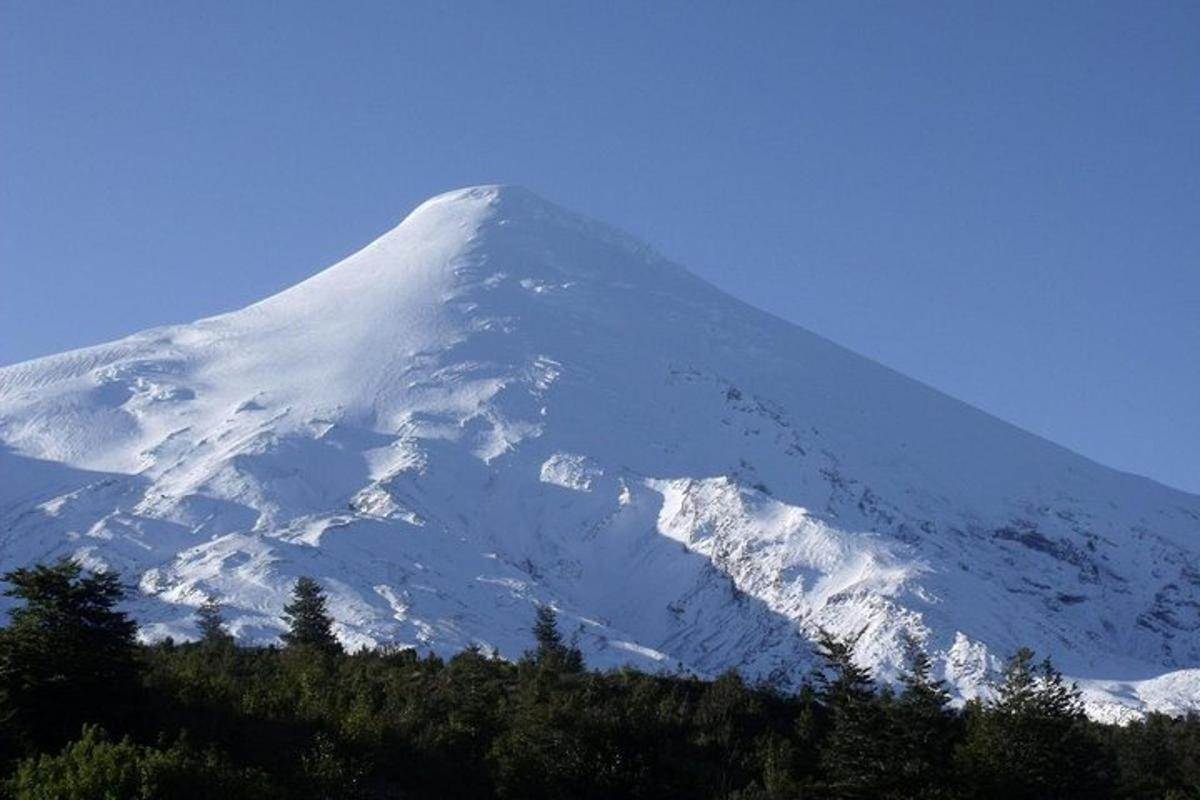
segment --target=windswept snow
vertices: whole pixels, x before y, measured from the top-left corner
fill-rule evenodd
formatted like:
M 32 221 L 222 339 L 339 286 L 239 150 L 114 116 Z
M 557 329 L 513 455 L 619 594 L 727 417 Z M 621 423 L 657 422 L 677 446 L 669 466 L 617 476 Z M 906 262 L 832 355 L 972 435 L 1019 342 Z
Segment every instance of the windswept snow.
M 292 580 L 311 573 L 328 587 L 340 635 L 348 644 L 399 643 L 446 654 L 473 643 L 512 657 L 529 646 L 532 604 L 551 601 L 592 662 L 715 673 L 731 667 L 789 685 L 811 666 L 808 638 L 820 628 L 860 637 L 856 655 L 886 680 L 895 675 L 910 639 L 923 643 L 961 697 L 981 693 L 1005 654 L 1021 644 L 1050 655 L 1084 688 L 1093 714 L 1119 720 L 1146 708 L 1200 709 L 1200 498 L 1102 467 L 731 298 L 627 236 L 564 211 L 523 190 L 491 186 L 434 197 L 364 250 L 294 287 L 240 311 L 0 369 L 0 567 L 66 554 L 119 569 L 139 590 L 134 607 L 146 637 L 193 635 L 192 610 L 211 594 L 224 603 L 239 638 L 271 641 Z

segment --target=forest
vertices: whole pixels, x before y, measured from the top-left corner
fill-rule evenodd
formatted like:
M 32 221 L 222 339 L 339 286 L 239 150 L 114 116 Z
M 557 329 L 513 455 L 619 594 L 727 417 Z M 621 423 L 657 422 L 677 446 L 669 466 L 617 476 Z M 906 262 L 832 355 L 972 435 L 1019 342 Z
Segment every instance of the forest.
M 22 799 L 259 798 L 711 798 L 715 800 L 794 800 L 802 798 L 1132 798 L 1151 800 L 1200 798 L 1200 716 L 1174 718 L 1156 713 L 1124 726 L 1098 724 L 1085 717 L 1078 691 L 1046 660 L 1023 648 L 1012 655 L 989 700 L 954 706 L 925 653 L 914 645 L 907 671 L 897 686 L 881 686 L 852 659 L 853 643 L 823 635 L 815 645 L 819 666 L 798 693 L 748 682 L 732 671 L 709 681 L 688 675 L 588 669 L 579 650 L 561 635 L 553 609 L 531 608 L 529 650 L 513 662 L 471 648 L 445 660 L 402 647 L 345 652 L 335 638 L 323 588 L 312 578 L 299 579 L 284 613 L 286 631 L 276 647 L 241 647 L 228 632 L 219 605 L 210 600 L 197 611 L 198 641 L 138 644 L 135 624 L 121 608 L 127 591 L 113 572 L 90 572 L 74 561 L 64 560 L 16 569 L 0 576 L 14 605 L 0 634 L 0 765 L 3 796 Z

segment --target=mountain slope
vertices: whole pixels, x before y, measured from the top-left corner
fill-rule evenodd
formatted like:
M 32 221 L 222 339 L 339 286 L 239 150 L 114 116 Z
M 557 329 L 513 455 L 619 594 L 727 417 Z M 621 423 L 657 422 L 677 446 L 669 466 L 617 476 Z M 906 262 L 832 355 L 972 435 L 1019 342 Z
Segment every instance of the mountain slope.
M 342 638 L 349 644 L 398 642 L 449 653 L 475 641 L 512 657 L 528 646 L 532 602 L 554 602 L 594 664 L 636 663 L 712 673 L 731 667 L 785 682 L 799 680 L 811 663 L 805 636 L 820 627 L 862 636 L 856 653 L 887 679 L 902 662 L 907 637 L 922 641 L 963 696 L 977 693 L 1001 656 L 1019 644 L 1033 645 L 1086 685 L 1094 713 L 1117 717 L 1137 707 L 1184 708 L 1200 690 L 1200 498 L 1102 467 L 737 301 L 625 236 L 511 187 L 476 187 L 433 198 L 364 250 L 287 291 L 233 313 L 0 369 L 0 567 L 64 553 L 114 567 L 139 583 L 136 609 L 147 636 L 190 635 L 192 609 L 211 593 L 227 605 L 239 637 L 269 641 L 294 576 L 313 573 L 329 587 Z

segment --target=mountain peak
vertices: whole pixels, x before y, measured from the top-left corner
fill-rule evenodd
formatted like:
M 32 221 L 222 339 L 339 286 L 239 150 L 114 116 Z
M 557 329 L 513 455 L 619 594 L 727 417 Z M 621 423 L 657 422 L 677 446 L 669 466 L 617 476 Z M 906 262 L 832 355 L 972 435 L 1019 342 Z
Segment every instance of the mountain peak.
M 316 306 L 336 305 L 361 311 L 383 302 L 394 304 L 401 295 L 410 300 L 435 303 L 452 295 L 486 270 L 493 277 L 503 275 L 519 280 L 573 280 L 644 281 L 653 279 L 653 265 L 677 275 L 686 271 L 668 264 L 648 246 L 625 233 L 562 208 L 525 188 L 493 184 L 468 187 L 439 194 L 421 203 L 395 227 L 349 257 L 285 291 L 252 306 L 256 313 L 266 310 L 311 314 Z
M 433 224 L 472 224 L 478 228 L 487 224 L 558 220 L 563 221 L 583 218 L 547 200 L 530 190 L 520 186 L 501 184 L 481 184 L 440 193 L 422 202 L 407 215 L 400 225 Z
M 446 191 L 428 198 L 417 206 L 412 213 L 417 214 L 428 208 L 446 205 L 462 204 L 473 205 L 481 204 L 491 207 L 503 205 L 508 206 L 515 204 L 556 207 L 554 204 L 522 186 L 510 184 L 479 184 Z

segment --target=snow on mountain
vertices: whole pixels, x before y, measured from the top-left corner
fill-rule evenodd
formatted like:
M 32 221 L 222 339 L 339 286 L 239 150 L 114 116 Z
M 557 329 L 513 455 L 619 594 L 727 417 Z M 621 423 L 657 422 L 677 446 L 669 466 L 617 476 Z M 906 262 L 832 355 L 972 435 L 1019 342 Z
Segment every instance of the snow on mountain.
M 65 554 L 118 569 L 139 588 L 134 608 L 146 637 L 193 635 L 192 611 L 210 593 L 224 603 L 239 638 L 272 641 L 293 578 L 310 573 L 325 583 L 346 644 L 401 643 L 448 654 L 474 642 L 511 657 L 528 647 L 533 603 L 552 602 L 593 665 L 632 664 L 713 674 L 734 666 L 749 675 L 794 683 L 811 667 L 808 637 L 819 627 L 861 637 L 856 654 L 886 680 L 902 665 L 909 636 L 925 644 L 962 697 L 979 693 L 1005 654 L 1023 643 L 1049 655 L 1086 689 L 1093 714 L 1118 719 L 1142 708 L 1200 709 L 1200 498 L 1105 468 L 733 299 L 623 234 L 566 212 L 519 188 L 478 187 L 436 196 L 367 248 L 292 288 L 240 311 L 0 369 L 0 568 Z

